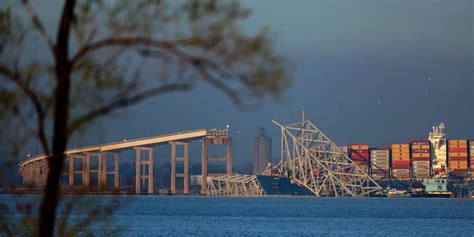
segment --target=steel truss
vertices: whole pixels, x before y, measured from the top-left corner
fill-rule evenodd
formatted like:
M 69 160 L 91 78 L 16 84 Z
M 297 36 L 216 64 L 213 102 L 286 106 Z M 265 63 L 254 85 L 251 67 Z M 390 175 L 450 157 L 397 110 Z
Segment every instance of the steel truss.
M 311 121 L 302 119 L 302 121 L 284 126 L 275 121 L 272 122 L 281 128 L 281 160 L 277 165 L 268 167 L 263 173 L 267 175 L 278 175 L 290 178 L 296 183 L 305 187 L 317 196 L 364 196 L 382 189 L 367 173 L 358 166 L 333 142 L 318 128 Z
M 207 196 L 264 196 L 265 192 L 258 181 L 256 175 L 242 175 L 236 174 L 234 175 L 228 175 L 213 177 L 208 177 L 207 192 Z

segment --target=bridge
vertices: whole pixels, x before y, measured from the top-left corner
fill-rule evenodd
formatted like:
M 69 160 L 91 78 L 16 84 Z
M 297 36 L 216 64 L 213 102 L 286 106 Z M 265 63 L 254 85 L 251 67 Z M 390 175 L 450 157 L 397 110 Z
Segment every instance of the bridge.
M 232 139 L 228 133 L 228 129 L 201 129 L 190 131 L 106 144 L 69 149 L 65 152 L 66 158 L 65 166 L 67 170 L 62 174 L 68 178 L 69 187 L 75 187 L 74 179 L 76 175 L 82 176 L 82 186 L 89 188 L 91 184 L 91 174 L 97 174 L 98 191 L 106 189 L 106 180 L 108 175 L 114 175 L 114 187 L 120 190 L 120 183 L 119 162 L 122 151 L 134 149 L 136 166 L 135 193 L 141 193 L 141 184 L 148 188 L 148 193 L 153 195 L 153 151 L 155 146 L 161 144 L 171 144 L 171 194 L 176 194 L 176 177 L 184 178 L 183 194 L 189 194 L 189 148 L 189 144 L 195 140 L 201 140 L 201 159 L 202 165 L 201 194 L 213 196 L 263 196 L 267 194 L 255 175 L 232 174 Z M 315 196 L 365 196 L 373 194 L 381 190 L 381 186 L 371 178 L 367 172 L 361 168 L 311 121 L 305 120 L 303 114 L 302 121 L 285 125 L 273 121 L 281 130 L 281 158 L 279 163 L 270 166 L 260 175 L 269 176 L 287 177 L 291 182 L 307 189 Z M 45 185 L 47 174 L 46 153 L 23 161 L 19 164 L 24 183 L 31 183 L 41 186 Z M 208 161 L 226 161 L 226 174 L 207 174 Z M 208 145 L 227 145 L 226 155 L 222 157 L 211 157 L 207 155 Z M 176 162 L 183 162 L 184 169 L 183 173 L 176 173 Z M 182 146 L 184 150 L 184 156 L 178 157 L 176 151 L 178 146 Z M 98 161 L 97 169 L 91 170 L 90 165 L 92 158 Z M 77 170 L 74 165 L 76 159 L 82 160 L 82 169 Z M 114 170 L 108 170 L 107 162 L 111 157 L 114 163 Z
M 141 193 L 141 185 L 147 188 L 147 193 L 154 194 L 154 176 L 153 151 L 156 145 L 165 144 L 171 145 L 171 185 L 170 189 L 172 194 L 176 194 L 176 178 L 184 178 L 183 194 L 189 194 L 189 146 L 192 141 L 201 140 L 201 145 L 202 181 L 201 194 L 207 194 L 207 180 L 209 175 L 220 176 L 217 174 L 208 174 L 207 167 L 209 161 L 226 161 L 226 174 L 219 174 L 222 175 L 232 175 L 232 139 L 229 135 L 228 129 L 201 129 L 195 130 L 157 136 L 104 144 L 69 149 L 65 151 L 65 169 L 62 175 L 68 178 L 68 186 L 75 187 L 75 176 L 83 177 L 81 186 L 87 188 L 91 188 L 91 178 L 97 176 L 96 181 L 99 191 L 105 190 L 107 185 L 107 177 L 112 175 L 114 178 L 114 189 L 120 189 L 120 177 L 119 164 L 121 157 L 122 151 L 129 150 L 135 150 L 136 173 L 135 182 L 135 193 Z M 19 171 L 23 179 L 23 184 L 32 184 L 38 186 L 45 186 L 48 172 L 47 161 L 49 154 L 41 154 L 22 161 L 19 165 Z M 220 157 L 209 157 L 207 152 L 209 145 L 224 145 L 227 147 L 225 156 Z M 177 173 L 176 166 L 178 162 L 182 162 L 184 167 L 183 173 Z M 183 147 L 184 153 L 183 157 L 177 156 L 177 147 Z M 91 164 L 94 160 L 98 164 L 96 169 L 91 169 Z M 75 167 L 76 160 L 82 161 L 82 167 Z M 109 170 L 107 163 L 111 161 L 114 165 L 112 170 Z

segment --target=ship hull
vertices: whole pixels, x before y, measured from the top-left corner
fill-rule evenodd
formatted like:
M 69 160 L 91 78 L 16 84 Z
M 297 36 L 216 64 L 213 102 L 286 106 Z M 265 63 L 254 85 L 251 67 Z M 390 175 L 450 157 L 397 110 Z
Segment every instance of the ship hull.
M 312 192 L 305 188 L 293 183 L 291 183 L 291 179 L 286 177 L 276 176 L 266 176 L 260 175 L 256 177 L 267 195 L 314 195 Z

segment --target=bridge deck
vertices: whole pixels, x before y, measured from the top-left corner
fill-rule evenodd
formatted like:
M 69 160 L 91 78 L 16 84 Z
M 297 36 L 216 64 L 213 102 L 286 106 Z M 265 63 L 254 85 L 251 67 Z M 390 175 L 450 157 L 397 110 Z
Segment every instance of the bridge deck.
M 139 146 L 143 146 L 164 143 L 174 141 L 184 140 L 197 138 L 207 136 L 208 134 L 208 130 L 204 129 L 195 130 L 182 132 L 150 137 L 130 140 L 126 140 L 118 142 L 83 147 L 68 149 L 65 152 L 65 154 L 71 154 L 85 152 L 103 152 L 119 150 L 127 149 Z M 48 156 L 45 154 L 41 154 L 30 158 L 23 161 L 19 164 L 20 169 L 25 165 L 32 162 L 41 160 L 46 158 Z M 214 131 L 215 129 L 209 131 L 210 132 Z

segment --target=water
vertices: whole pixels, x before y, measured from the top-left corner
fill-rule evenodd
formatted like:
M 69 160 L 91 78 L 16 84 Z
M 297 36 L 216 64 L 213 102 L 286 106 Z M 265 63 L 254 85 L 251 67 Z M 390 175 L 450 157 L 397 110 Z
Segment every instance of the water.
M 113 223 L 117 226 L 123 226 L 124 236 L 155 236 L 159 235 L 172 236 L 194 235 L 205 236 L 227 236 L 231 235 L 246 236 L 402 236 L 474 236 L 474 200 L 464 199 L 399 199 L 377 198 L 317 198 L 283 197 L 248 198 L 239 197 L 155 196 L 121 196 L 121 207 L 112 215 Z M 78 219 L 84 214 L 80 212 L 92 206 L 93 202 L 108 203 L 113 197 L 87 196 L 86 201 L 78 205 L 78 211 L 73 214 Z M 4 195 L 0 197 L 0 202 L 13 202 L 12 196 Z M 30 200 L 39 200 L 39 197 L 21 197 Z

